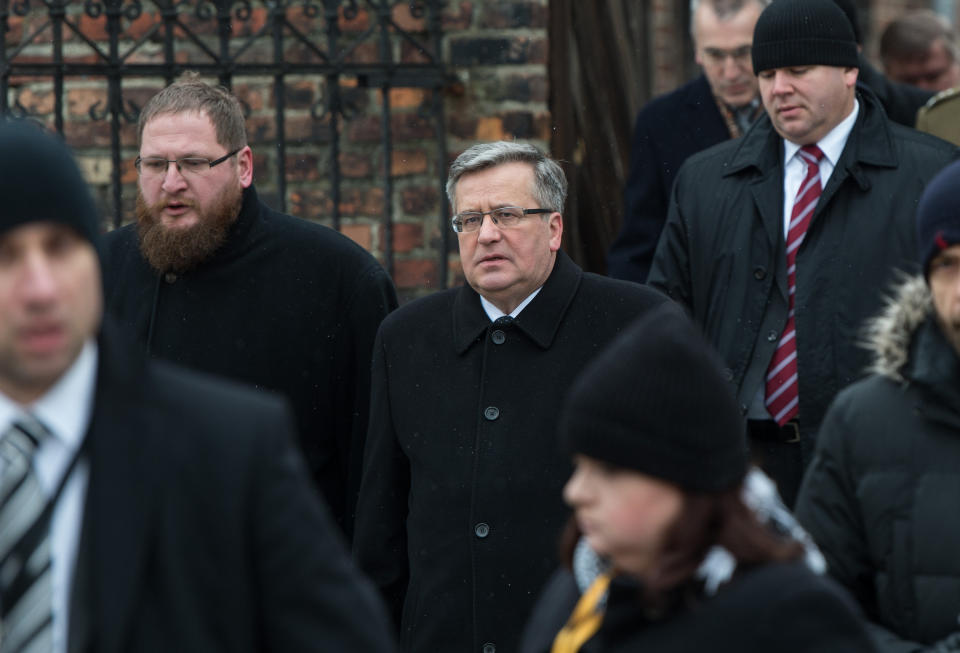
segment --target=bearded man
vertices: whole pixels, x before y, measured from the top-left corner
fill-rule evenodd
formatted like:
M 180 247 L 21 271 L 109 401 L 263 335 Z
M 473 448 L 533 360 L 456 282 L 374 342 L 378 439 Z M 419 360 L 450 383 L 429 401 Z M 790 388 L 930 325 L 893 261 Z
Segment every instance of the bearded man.
M 106 307 L 151 355 L 285 394 L 294 406 L 299 429 L 299 441 L 312 474 L 341 526 L 348 532 L 367 424 L 370 356 L 378 324 L 396 305 L 396 293 L 386 273 L 370 254 L 344 236 L 328 228 L 273 211 L 259 200 L 253 184 L 253 159 L 239 102 L 229 91 L 188 76 L 160 91 L 145 106 L 139 118 L 140 149 L 136 164 L 139 175 L 136 223 L 107 234 L 105 253 Z

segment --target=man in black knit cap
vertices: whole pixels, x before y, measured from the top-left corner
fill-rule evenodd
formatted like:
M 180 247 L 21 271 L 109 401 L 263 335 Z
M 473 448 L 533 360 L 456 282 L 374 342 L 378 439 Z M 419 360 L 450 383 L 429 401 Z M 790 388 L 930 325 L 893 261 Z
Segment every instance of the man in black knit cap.
M 686 306 L 722 355 L 747 424 L 753 453 L 777 482 L 787 504 L 792 505 L 823 414 L 836 392 L 862 375 L 866 355 L 856 346 L 862 321 L 876 313 L 895 270 L 916 266 L 916 242 L 911 215 L 924 184 L 958 154 L 955 147 L 890 122 L 872 93 L 857 92 L 859 57 L 853 28 L 833 0 L 777 0 L 764 11 L 755 27 L 752 54 L 766 116 L 739 141 L 722 144 L 688 159 L 674 185 L 668 221 L 648 281 Z

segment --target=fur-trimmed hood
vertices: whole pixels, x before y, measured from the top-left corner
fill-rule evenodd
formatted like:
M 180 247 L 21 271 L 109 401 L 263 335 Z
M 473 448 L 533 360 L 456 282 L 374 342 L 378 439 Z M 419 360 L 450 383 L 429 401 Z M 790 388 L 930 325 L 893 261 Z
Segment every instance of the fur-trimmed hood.
M 903 370 L 909 359 L 911 344 L 918 329 L 926 320 L 933 310 L 932 298 L 927 282 L 922 275 L 904 277 L 893 289 L 882 312 L 866 324 L 863 346 L 873 353 L 873 359 L 868 369 L 870 373 L 878 374 L 900 382 L 905 380 Z

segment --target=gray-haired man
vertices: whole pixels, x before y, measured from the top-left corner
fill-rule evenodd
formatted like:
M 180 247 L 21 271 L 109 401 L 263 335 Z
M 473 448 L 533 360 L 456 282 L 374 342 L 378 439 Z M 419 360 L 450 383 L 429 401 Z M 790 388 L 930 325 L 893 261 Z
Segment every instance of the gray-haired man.
M 447 186 L 467 285 L 433 295 L 400 308 L 381 325 L 374 349 L 370 423 L 355 533 L 355 554 L 390 602 L 407 651 L 514 651 L 533 599 L 555 564 L 556 541 L 566 514 L 561 501 L 561 487 L 571 468 L 555 444 L 555 417 L 567 387 L 586 362 L 632 320 L 665 299 L 653 290 L 583 272 L 561 250 L 566 182 L 560 167 L 532 145 L 498 142 L 472 146 L 453 162 Z

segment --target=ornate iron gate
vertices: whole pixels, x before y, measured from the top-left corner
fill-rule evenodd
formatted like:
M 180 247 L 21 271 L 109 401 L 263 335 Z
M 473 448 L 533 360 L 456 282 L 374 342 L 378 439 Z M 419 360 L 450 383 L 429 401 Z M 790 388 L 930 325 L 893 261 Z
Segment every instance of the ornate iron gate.
M 447 159 L 442 89 L 449 83 L 442 59 L 441 1 L 339 0 L 268 0 L 260 2 L 223 0 L 0 0 L 0 114 L 37 117 L 63 134 L 70 131 L 65 95 L 72 85 L 87 84 L 105 96 L 89 105 L 86 118 L 109 141 L 109 196 L 105 199 L 113 225 L 119 226 L 124 216 L 124 188 L 134 189 L 130 162 L 136 155 L 135 126 L 140 103 L 155 90 L 190 69 L 234 89 L 239 80 L 271 89 L 267 94 L 241 97 L 249 116 L 269 110 L 266 120 L 261 114 L 255 131 L 275 147 L 253 152 L 273 167 L 274 203 L 286 211 L 289 199 L 318 193 L 322 201 L 302 202 L 299 208 L 319 206 L 333 228 L 341 230 L 344 183 L 344 125 L 361 119 L 366 128 L 365 146 L 353 158 L 369 155 L 367 188 L 354 186 L 355 195 L 382 189 L 380 249 L 386 269 L 393 273 L 394 181 L 392 167 L 396 129 L 411 130 L 433 149 L 432 171 L 439 197 L 440 287 L 445 287 L 450 240 L 443 186 Z M 420 101 L 406 113 L 398 113 L 390 106 L 393 90 L 418 89 Z M 23 95 L 40 85 L 53 99 L 40 109 L 26 104 Z M 294 128 L 289 122 L 291 102 L 298 102 L 304 116 Z M 378 122 L 378 146 L 370 144 L 370 133 Z M 325 164 L 316 163 L 318 149 L 326 153 Z

